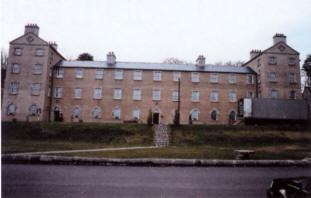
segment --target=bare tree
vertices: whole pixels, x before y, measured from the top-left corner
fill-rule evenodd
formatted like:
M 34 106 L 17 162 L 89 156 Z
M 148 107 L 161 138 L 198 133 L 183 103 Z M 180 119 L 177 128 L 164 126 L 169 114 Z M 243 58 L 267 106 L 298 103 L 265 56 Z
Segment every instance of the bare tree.
M 214 65 L 219 66 L 241 66 L 245 63 L 244 62 L 240 60 L 236 61 L 234 61 L 228 60 L 230 61 L 223 62 L 219 61 L 214 63 Z
M 174 57 L 170 57 L 165 59 L 164 58 L 163 63 L 172 64 L 188 64 L 188 62 L 184 61 Z

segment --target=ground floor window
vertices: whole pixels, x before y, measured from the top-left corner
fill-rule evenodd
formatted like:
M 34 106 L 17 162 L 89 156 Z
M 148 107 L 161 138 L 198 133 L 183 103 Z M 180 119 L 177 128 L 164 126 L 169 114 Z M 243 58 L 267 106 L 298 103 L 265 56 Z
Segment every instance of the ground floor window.
M 16 106 L 14 104 L 10 104 L 8 107 L 7 112 L 8 115 L 15 115 L 16 110 Z
M 211 113 L 211 119 L 216 121 L 218 118 L 217 111 L 215 110 L 214 109 Z

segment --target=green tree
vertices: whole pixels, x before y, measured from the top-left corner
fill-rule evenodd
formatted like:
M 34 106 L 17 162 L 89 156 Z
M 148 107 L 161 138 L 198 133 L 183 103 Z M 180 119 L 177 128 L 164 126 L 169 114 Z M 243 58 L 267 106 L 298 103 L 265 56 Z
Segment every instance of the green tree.
M 83 53 L 79 55 L 77 59 L 77 60 L 84 61 L 93 61 L 93 56 L 91 54 L 87 53 Z

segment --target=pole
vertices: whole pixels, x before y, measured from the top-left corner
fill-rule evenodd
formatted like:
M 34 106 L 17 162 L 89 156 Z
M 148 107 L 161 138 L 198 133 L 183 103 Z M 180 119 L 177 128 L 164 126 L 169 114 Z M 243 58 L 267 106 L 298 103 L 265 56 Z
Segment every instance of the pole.
M 180 124 L 180 102 L 181 104 L 180 97 L 180 77 L 178 80 L 178 124 Z

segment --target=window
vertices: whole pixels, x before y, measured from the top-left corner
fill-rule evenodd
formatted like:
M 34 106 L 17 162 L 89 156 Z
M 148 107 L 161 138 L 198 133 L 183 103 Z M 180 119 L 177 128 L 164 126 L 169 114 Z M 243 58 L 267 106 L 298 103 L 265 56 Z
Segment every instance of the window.
M 216 110 L 213 110 L 211 113 L 211 119 L 215 121 L 218 120 L 218 115 Z
M 74 93 L 74 98 L 79 99 L 81 98 L 82 93 L 82 89 L 80 88 L 75 88 Z
M 276 82 L 276 73 L 274 72 L 269 72 L 269 81 L 272 82 Z
M 93 98 L 96 99 L 101 99 L 102 97 L 102 89 L 100 88 L 94 88 L 94 94 Z
M 138 70 L 135 70 L 134 73 L 134 75 L 133 79 L 136 80 L 142 80 L 142 71 Z
M 211 73 L 210 78 L 211 76 L 210 81 L 212 83 L 217 83 L 218 81 L 218 74 L 214 73 Z
M 76 78 L 83 78 L 83 69 L 81 68 L 77 68 L 76 71 Z
M 229 74 L 229 79 L 228 79 L 230 84 L 232 84 L 236 83 L 236 74 Z
M 270 93 L 270 98 L 272 99 L 276 99 L 277 97 L 277 90 L 271 90 Z
M 14 55 L 19 56 L 23 55 L 22 54 L 22 49 L 20 48 L 14 48 Z
M 211 94 L 211 101 L 214 102 L 218 102 L 218 92 L 216 91 L 212 91 Z
M 13 95 L 17 94 L 18 90 L 18 87 L 19 83 L 17 82 L 11 82 L 10 84 L 9 93 L 11 94 L 15 94 Z
M 35 55 L 38 56 L 43 56 L 44 54 L 44 49 L 36 49 Z
M 40 95 L 40 83 L 33 83 L 32 86 L 31 94 L 34 95 Z
M 15 105 L 14 104 L 10 104 L 7 109 L 7 115 L 15 115 L 16 109 Z
M 116 70 L 115 73 L 115 79 L 118 80 L 122 80 L 123 78 L 123 70 Z
M 236 121 L 236 112 L 235 111 L 231 111 L 229 115 L 229 120 L 231 124 L 233 122 Z
M 253 91 L 248 91 L 246 97 L 249 98 L 253 98 L 254 96 Z
M 114 91 L 114 99 L 121 99 L 122 97 L 122 90 L 119 88 L 115 88 Z
M 296 83 L 295 73 L 290 73 L 289 75 L 289 79 L 290 83 Z
M 47 96 L 50 97 L 51 93 L 51 86 L 49 86 L 48 89 Z
M 237 101 L 236 92 L 232 91 L 229 93 L 229 101 L 232 102 L 236 102 Z
M 199 110 L 197 109 L 193 109 L 191 112 L 191 119 L 194 120 L 199 120 Z
M 260 67 L 261 65 L 261 59 L 257 59 L 257 67 Z
M 113 111 L 113 118 L 116 119 L 120 119 L 121 117 L 121 110 L 119 108 L 115 108 Z
M 101 118 L 101 109 L 99 107 L 95 107 L 92 112 L 92 117 L 98 119 L 96 118 Z
M 161 71 L 154 71 L 153 74 L 153 80 L 156 81 L 161 81 Z
M 181 72 L 173 72 L 173 81 L 178 82 L 181 77 Z
M 173 90 L 173 101 L 178 101 L 179 100 L 179 96 L 177 95 L 179 95 L 177 90 Z
M 38 114 L 38 109 L 36 105 L 31 105 L 29 111 L 29 115 L 30 115 L 34 116 Z
M 268 58 L 268 63 L 271 64 L 276 64 L 277 62 L 276 57 L 272 56 Z
M 160 100 L 161 98 L 161 90 L 159 89 L 153 89 L 153 100 Z
M 35 64 L 33 70 L 33 74 L 41 74 L 42 72 L 42 64 Z
M 96 69 L 95 78 L 96 79 L 103 79 L 104 72 L 103 69 Z
M 192 102 L 199 102 L 199 91 L 192 91 Z
M 65 69 L 58 67 L 56 71 L 56 78 L 63 78 L 64 74 L 64 70 Z
M 247 74 L 247 78 L 246 76 L 247 80 L 247 84 L 253 84 L 253 75 L 251 74 Z
M 13 63 L 12 68 L 12 73 L 20 73 L 20 65 L 17 63 Z
M 75 118 L 79 118 L 80 116 L 80 109 L 77 107 L 75 107 L 73 111 L 73 117 Z
M 62 87 L 55 87 L 55 98 L 61 98 L 62 96 Z
M 289 57 L 288 60 L 288 65 L 293 66 L 295 65 L 296 59 L 293 57 Z
M 134 89 L 133 94 L 133 99 L 136 100 L 141 100 L 141 89 Z
M 134 111 L 133 109 L 132 115 L 133 119 L 138 120 L 140 119 L 140 110 L 139 109 L 135 109 Z
M 192 72 L 192 82 L 199 82 L 200 81 L 199 77 L 199 73 L 197 72 Z
M 291 90 L 290 93 L 290 97 L 288 98 L 292 99 L 296 99 L 296 91 L 295 90 Z

